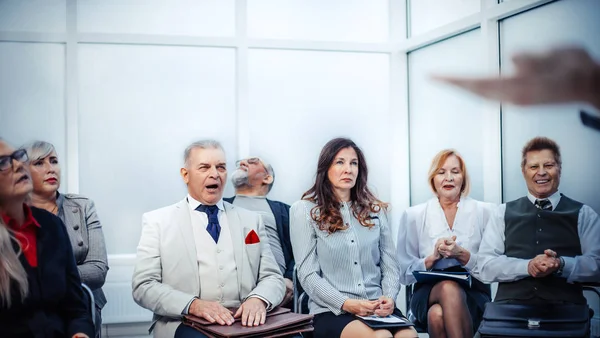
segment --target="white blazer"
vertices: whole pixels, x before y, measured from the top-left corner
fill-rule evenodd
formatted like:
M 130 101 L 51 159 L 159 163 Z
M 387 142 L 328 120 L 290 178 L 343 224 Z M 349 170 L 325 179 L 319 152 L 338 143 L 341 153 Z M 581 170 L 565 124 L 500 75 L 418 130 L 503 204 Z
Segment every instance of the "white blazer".
M 137 258 L 132 280 L 133 297 L 136 303 L 154 313 L 153 323 L 150 330 L 154 330 L 154 336 L 162 338 L 173 337 L 177 328 L 181 324 L 182 312 L 192 298 L 200 295 L 200 284 L 196 248 L 187 201 L 184 199 L 176 204 L 146 213 L 142 217 L 142 232 L 137 251 Z M 223 202 L 233 242 L 235 262 L 237 267 L 237 282 L 241 301 L 252 295 L 260 296 L 270 302 L 273 307 L 279 305 L 284 298 L 285 285 L 282 275 L 270 249 L 263 221 L 259 214 Z M 245 244 L 245 238 L 252 229 L 259 234 L 260 244 Z

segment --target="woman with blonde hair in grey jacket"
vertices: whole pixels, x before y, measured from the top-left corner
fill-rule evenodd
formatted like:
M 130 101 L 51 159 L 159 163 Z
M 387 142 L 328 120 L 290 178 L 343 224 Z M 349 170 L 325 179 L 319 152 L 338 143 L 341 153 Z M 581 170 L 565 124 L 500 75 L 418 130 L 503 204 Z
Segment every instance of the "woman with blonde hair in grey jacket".
M 59 193 L 61 178 L 61 166 L 55 147 L 50 143 L 42 141 L 36 141 L 23 147 L 30 157 L 29 166 L 33 183 L 33 191 L 30 201 L 31 205 L 48 211 L 59 217 L 64 223 L 69 237 L 81 279 L 93 292 L 96 309 L 95 322 L 96 336 L 99 336 L 101 324 L 101 309 L 106 303 L 106 298 L 101 288 L 104 284 L 108 269 L 107 255 L 102 227 L 93 201 L 86 197 L 75 194 L 63 194 Z

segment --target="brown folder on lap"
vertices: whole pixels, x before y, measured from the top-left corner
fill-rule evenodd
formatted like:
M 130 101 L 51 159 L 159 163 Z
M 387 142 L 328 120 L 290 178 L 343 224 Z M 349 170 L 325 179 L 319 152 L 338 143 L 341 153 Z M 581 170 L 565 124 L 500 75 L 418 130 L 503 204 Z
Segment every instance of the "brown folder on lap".
M 184 318 L 184 323 L 186 320 L 202 325 L 217 325 L 219 324 L 214 324 L 203 318 L 192 315 L 185 315 Z M 290 312 L 291 310 L 287 308 L 279 307 L 275 308 L 269 312 L 267 312 L 267 318 L 268 318 L 274 315 L 277 315 Z M 237 311 L 237 308 L 230 308 L 228 309 L 234 313 Z M 235 321 L 237 322 L 241 320 L 241 318 L 236 318 Z
M 209 337 L 213 338 L 243 338 L 260 337 L 269 338 L 282 337 L 298 333 L 313 331 L 312 321 L 313 315 L 298 314 L 290 312 L 289 309 L 281 308 L 277 308 L 267 314 L 267 318 L 265 324 L 253 327 L 243 326 L 238 320 L 230 326 L 215 324 L 211 324 L 204 319 L 188 315 L 184 317 L 183 323 L 200 331 Z

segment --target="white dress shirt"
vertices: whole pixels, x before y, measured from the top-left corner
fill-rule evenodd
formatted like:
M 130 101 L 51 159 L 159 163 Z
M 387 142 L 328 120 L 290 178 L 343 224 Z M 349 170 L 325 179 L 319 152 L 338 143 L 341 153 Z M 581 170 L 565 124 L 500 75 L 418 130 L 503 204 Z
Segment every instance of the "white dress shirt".
M 504 254 L 505 250 L 505 218 L 506 204 L 501 204 L 496 213 L 490 220 L 486 228 L 480 248 L 477 265 L 477 269 L 484 282 L 509 282 L 529 277 L 528 268 L 529 259 L 523 259 L 512 257 L 508 257 Z M 577 226 L 582 255 L 574 257 L 563 257 L 565 264 L 561 276 L 571 283 L 576 282 L 598 282 L 600 278 L 600 216 L 590 207 L 584 204 L 579 212 Z M 562 198 L 558 191 L 548 198 L 552 205 L 552 211 L 556 208 Z M 528 193 L 527 197 L 534 204 L 536 198 Z
M 471 256 L 464 268 L 472 272 L 474 277 L 478 277 L 474 270 L 477 254 L 485 226 L 497 206 L 491 203 L 482 202 L 466 197 L 462 197 L 459 202 L 454 224 L 450 227 L 437 197 L 433 197 L 426 202 L 406 209 L 401 217 L 397 245 L 397 254 L 400 266 L 402 284 L 408 285 L 417 282 L 412 273 L 412 271 L 425 271 L 425 258 L 433 253 L 434 247 L 438 239 L 456 236 L 456 243 L 469 251 Z M 455 259 L 441 259 L 437 265 L 460 265 Z

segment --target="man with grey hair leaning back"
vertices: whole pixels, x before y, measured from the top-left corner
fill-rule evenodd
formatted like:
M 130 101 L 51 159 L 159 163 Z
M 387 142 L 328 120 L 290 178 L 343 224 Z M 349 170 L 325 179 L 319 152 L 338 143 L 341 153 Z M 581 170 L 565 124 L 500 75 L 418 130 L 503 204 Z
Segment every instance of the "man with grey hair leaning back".
M 253 326 L 264 324 L 267 312 L 282 301 L 285 291 L 285 284 L 269 246 L 262 218 L 259 214 L 234 206 L 222 200 L 223 189 L 227 179 L 226 157 L 223 149 L 217 141 L 205 140 L 190 144 L 184 152 L 184 167 L 179 170 L 188 188 L 188 195 L 176 204 L 145 213 L 142 218 L 142 232 L 137 251 L 137 258 L 132 283 L 134 300 L 141 306 L 152 311 L 154 315 L 152 328 L 155 337 L 197 338 L 206 336 L 192 328 L 181 324 L 182 315 L 191 314 L 222 325 L 232 325 L 235 318 L 241 318 L 242 325 Z M 239 307 L 235 314 L 227 309 Z
M 293 296 L 293 272 L 295 265 L 290 239 L 289 222 L 289 205 L 281 202 L 265 198 L 272 188 L 275 178 L 275 174 L 271 165 L 257 156 L 236 161 L 236 169 L 233 173 L 231 180 L 235 189 L 235 196 L 223 200 L 237 206 L 257 212 L 263 217 L 272 252 L 284 278 L 286 286 L 286 293 L 282 305 L 290 307 Z

